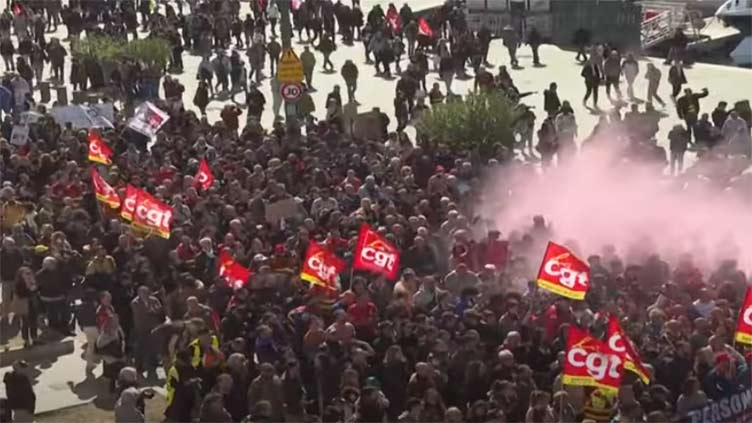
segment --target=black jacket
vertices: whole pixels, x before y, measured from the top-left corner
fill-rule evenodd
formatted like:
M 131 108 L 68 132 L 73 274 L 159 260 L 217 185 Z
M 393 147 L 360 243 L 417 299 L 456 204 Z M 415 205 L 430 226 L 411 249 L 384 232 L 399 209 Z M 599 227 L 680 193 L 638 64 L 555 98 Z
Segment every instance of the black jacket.
M 552 91 L 547 88 L 544 92 L 544 110 L 549 113 L 553 112 L 554 113 L 558 112 L 561 106 L 561 102 L 556 91 Z
M 597 83 L 601 81 L 603 77 L 600 69 L 596 64 L 586 63 L 583 68 L 580 75 L 584 78 L 587 83 Z
M 0 251 L 0 280 L 7 282 L 13 281 L 19 268 L 23 265 L 23 254 L 19 248 L 11 248 L 13 249 L 2 248 Z
M 5 374 L 3 381 L 5 385 L 9 409 L 21 409 L 26 410 L 33 414 L 35 409 L 36 397 L 29 379 L 26 375 L 14 371 Z

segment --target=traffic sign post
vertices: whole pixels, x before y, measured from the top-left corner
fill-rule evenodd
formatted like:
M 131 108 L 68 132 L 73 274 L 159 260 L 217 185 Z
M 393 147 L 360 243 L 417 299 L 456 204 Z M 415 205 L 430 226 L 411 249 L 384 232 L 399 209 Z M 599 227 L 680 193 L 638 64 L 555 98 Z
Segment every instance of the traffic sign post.
M 303 65 L 299 58 L 291 48 L 289 49 L 284 49 L 281 56 L 278 67 L 277 78 L 278 81 L 283 84 L 298 84 L 302 82 L 304 78 Z
M 289 84 L 285 83 L 280 85 L 280 93 L 283 99 L 287 102 L 297 102 L 301 97 L 303 93 L 303 88 L 301 84 Z

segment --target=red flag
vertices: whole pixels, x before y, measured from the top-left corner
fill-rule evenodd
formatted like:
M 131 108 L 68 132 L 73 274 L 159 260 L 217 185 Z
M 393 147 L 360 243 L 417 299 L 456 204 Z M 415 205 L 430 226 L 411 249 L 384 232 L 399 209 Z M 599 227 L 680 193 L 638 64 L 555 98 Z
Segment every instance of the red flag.
M 107 205 L 111 208 L 115 209 L 120 207 L 121 203 L 120 199 L 115 189 L 106 182 L 93 167 L 90 170 L 90 174 L 96 197 L 100 201 Z
M 124 220 L 131 221 L 135 207 L 138 192 L 141 190 L 128 183 L 126 187 L 126 191 L 122 202 L 122 206 L 120 215 Z
M 213 185 L 214 181 L 214 177 L 208 164 L 205 158 L 201 160 L 198 171 L 194 178 L 194 185 L 200 186 L 202 190 L 206 191 Z
M 136 196 L 135 205 L 132 217 L 132 222 L 137 228 L 156 231 L 158 235 L 166 239 L 170 237 L 171 224 L 173 219 L 172 208 L 158 200 L 143 190 L 138 190 Z
M 306 254 L 301 271 L 300 278 L 312 284 L 321 286 L 331 290 L 337 290 L 336 280 L 338 275 L 345 267 L 345 263 L 333 253 L 324 247 L 313 241 L 309 241 L 309 245 Z
M 421 17 L 418 20 L 419 35 L 421 35 L 425 36 L 429 38 L 433 38 L 434 36 L 434 32 L 426 19 Z
M 609 348 L 620 355 L 624 363 L 624 367 L 638 375 L 643 382 L 647 385 L 650 381 L 649 374 L 647 370 L 644 366 L 632 343 L 622 329 L 616 316 L 612 315 L 609 318 L 607 330 L 607 340 Z
M 24 14 L 24 9 L 17 3 L 15 4 L 14 4 L 12 9 L 14 14 L 17 16 Z
M 242 288 L 247 282 L 251 275 L 251 273 L 249 269 L 236 262 L 225 249 L 222 249 L 217 260 L 219 277 L 222 277 L 229 286 L 235 288 Z
M 575 256 L 566 248 L 552 242 L 549 242 L 538 274 L 537 281 L 538 286 L 542 288 L 568 298 L 580 300 L 584 299 L 589 287 L 590 273 L 589 266 L 584 262 Z
M 600 388 L 606 391 L 617 392 L 620 386 L 623 373 L 623 364 L 620 355 L 611 349 L 607 344 L 574 325 L 570 325 L 567 337 L 567 345 L 563 369 L 563 384 L 578 386 L 590 386 Z
M 110 148 L 104 141 L 99 134 L 90 129 L 88 133 L 88 159 L 95 162 L 106 165 L 112 165 L 112 160 L 111 162 L 112 151 Z
M 357 270 L 365 270 L 383 274 L 387 276 L 390 280 L 396 279 L 399 268 L 400 255 L 397 249 L 366 224 L 362 224 L 357 243 L 353 265 L 353 268 Z
M 741 307 L 737 323 L 737 328 L 735 336 L 735 340 L 740 343 L 747 344 L 752 344 L 752 288 L 748 288 L 745 295 L 743 306 Z
M 391 27 L 394 32 L 396 33 L 400 32 L 401 28 L 401 20 L 398 12 L 395 7 L 389 7 L 386 15 L 386 19 L 388 23 Z

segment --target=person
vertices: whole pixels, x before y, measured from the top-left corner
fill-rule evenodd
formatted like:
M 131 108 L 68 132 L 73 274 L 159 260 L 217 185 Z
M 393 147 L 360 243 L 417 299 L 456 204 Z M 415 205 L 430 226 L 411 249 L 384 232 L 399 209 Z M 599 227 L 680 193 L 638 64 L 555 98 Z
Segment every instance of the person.
M 676 100 L 677 116 L 685 121 L 687 130 L 691 140 L 692 134 L 700 112 L 700 99 L 708 96 L 709 92 L 705 87 L 701 93 L 694 94 L 691 89 L 688 88 L 684 90 L 684 95 Z
M 93 377 L 93 372 L 97 365 L 96 344 L 99 334 L 99 330 L 97 320 L 98 294 L 94 289 L 86 289 L 84 291 L 81 303 L 76 306 L 76 319 L 81 330 L 86 335 L 86 348 L 84 355 L 86 362 L 86 367 L 85 369 L 87 377 Z
M 310 51 L 309 46 L 305 46 L 303 51 L 300 56 L 301 61 L 305 78 L 305 82 L 308 90 L 315 90 L 312 84 L 313 73 L 316 62 L 314 54 Z
M 611 87 L 613 87 L 616 93 L 617 101 L 621 101 L 622 95 L 620 88 L 620 78 L 622 71 L 621 60 L 619 54 L 616 50 L 611 50 L 604 63 L 603 68 L 605 76 L 605 87 L 607 96 L 611 99 Z
M 454 60 L 452 56 L 448 54 L 441 56 L 438 70 L 440 78 L 445 84 L 446 90 L 448 96 L 452 94 L 451 88 L 453 79 L 455 73 Z
M 329 35 L 325 33 L 322 37 L 317 47 L 317 48 L 322 54 L 324 58 L 323 67 L 324 71 L 334 72 L 334 66 L 330 58 L 331 54 L 336 50 L 336 45 Z
M 544 109 L 549 116 L 555 116 L 559 111 L 561 107 L 561 102 L 558 95 L 557 90 L 557 83 L 551 82 L 548 89 L 544 90 Z
M 639 63 L 634 57 L 634 53 L 628 52 L 622 63 L 621 68 L 621 72 L 624 76 L 627 82 L 627 94 L 630 100 L 634 100 L 635 99 L 633 86 L 636 79 L 639 74 Z M 658 79 L 660 80 L 660 76 Z
M 591 42 L 591 35 L 590 31 L 584 28 L 581 28 L 574 32 L 574 43 L 577 47 L 577 54 L 575 58 L 579 62 L 584 64 L 588 60 L 588 56 L 586 52 L 586 48 Z
M 687 81 L 683 67 L 682 63 L 678 60 L 674 60 L 669 70 L 668 80 L 672 87 L 672 92 L 671 97 L 675 102 L 678 95 L 680 94 L 682 86 L 687 83 Z
M 20 318 L 21 322 L 21 335 L 24 341 L 24 347 L 28 348 L 38 343 L 38 320 L 41 310 L 39 296 L 39 288 L 36 282 L 34 274 L 29 267 L 23 266 L 18 269 L 15 285 L 14 297 L 12 301 L 13 309 L 15 316 Z M 7 266 L 13 266 L 13 262 L 8 262 Z
M 200 408 L 199 423 L 232 423 L 232 417 L 224 407 L 224 403 L 222 395 L 217 393 L 210 393 L 204 398 Z
M 592 95 L 593 101 L 593 108 L 598 110 L 598 92 L 602 76 L 600 68 L 591 58 L 583 66 L 581 74 L 585 82 L 586 93 L 583 99 L 583 105 L 587 105 L 587 101 Z
M 394 102 L 395 118 L 398 124 L 397 127 L 397 132 L 401 132 L 406 126 L 409 119 L 409 106 L 406 98 L 402 91 L 398 90 L 395 97 Z
M 125 365 L 125 350 L 126 342 L 125 335 L 120 324 L 118 315 L 114 314 L 109 319 L 103 328 L 96 341 L 96 351 L 98 355 L 102 357 L 103 365 L 103 375 L 109 382 L 109 392 L 114 393 L 119 372 Z
M 670 162 L 670 173 L 675 176 L 683 171 L 684 155 L 687 150 L 689 143 L 691 142 L 689 132 L 681 125 L 675 125 L 669 133 L 668 135 L 670 144 L 670 151 L 671 155 Z
M 748 158 L 752 157 L 752 138 L 750 135 L 749 127 L 744 119 L 741 118 L 738 112 L 735 110 L 730 112 L 721 130 L 724 141 L 728 144 L 730 152 L 737 154 L 742 154 Z
M 431 89 L 428 94 L 430 103 L 432 108 L 439 104 L 443 103 L 445 97 L 443 93 L 441 92 L 440 87 L 438 83 L 434 83 Z
M 4 375 L 3 380 L 7 397 L 7 407 L 12 411 L 13 417 L 13 422 L 25 423 L 26 422 L 33 422 L 36 406 L 36 396 L 30 379 L 28 373 L 30 369 L 29 365 L 23 360 L 17 360 L 13 362 L 12 370 Z
M 539 47 L 542 43 L 542 38 L 536 27 L 533 26 L 529 31 L 527 38 L 527 42 L 531 49 L 533 57 L 533 62 L 534 66 L 541 66 L 539 54 Z
M 266 99 L 264 95 L 260 91 L 255 83 L 251 83 L 247 96 L 248 116 L 252 116 L 259 120 L 260 120 L 266 103 Z
M 509 55 L 511 65 L 514 69 L 518 67 L 518 61 L 516 56 L 516 52 L 519 45 L 519 36 L 517 32 L 510 25 L 506 25 L 502 30 L 502 37 L 503 43 L 507 50 Z
M 275 2 L 269 2 L 267 7 L 266 14 L 268 21 L 269 19 L 269 24 L 272 36 L 275 37 L 277 36 L 276 31 L 276 26 L 277 22 L 280 18 L 280 12 L 278 6 Z
M 134 324 L 134 329 L 136 368 L 140 373 L 147 372 L 150 379 L 156 380 L 157 377 L 156 370 L 158 362 L 157 357 L 157 352 L 154 348 L 153 338 L 151 334 L 154 329 L 164 321 L 164 311 L 161 303 L 155 296 L 151 295 L 149 287 L 143 285 L 137 288 L 137 297 L 131 301 L 130 305 L 132 312 Z
M 205 80 L 200 80 L 197 87 L 196 92 L 194 96 L 193 103 L 199 110 L 202 116 L 206 116 L 206 108 L 209 103 L 210 87 Z
M 66 336 L 70 334 L 70 330 L 68 326 L 69 318 L 69 312 L 67 302 L 67 297 L 71 284 L 70 275 L 61 266 L 58 259 L 52 256 L 48 256 L 43 259 L 42 264 L 42 268 L 35 276 L 39 289 L 40 298 L 46 311 L 49 323 L 49 327 Z
M 555 126 L 559 145 L 558 156 L 560 164 L 565 159 L 571 159 L 577 150 L 575 139 L 577 135 L 577 124 L 575 119 L 574 112 L 568 101 L 564 101 L 560 111 L 555 120 Z
M 712 113 L 712 121 L 715 127 L 721 129 L 723 126 L 729 114 L 729 113 L 726 109 L 728 103 L 724 101 L 720 101 Z
M 665 107 L 665 103 L 659 95 L 658 90 L 660 83 L 662 75 L 660 70 L 652 63 L 648 63 L 646 72 L 645 77 L 648 81 L 647 100 L 646 98 L 647 103 L 652 104 L 654 98 L 660 103 L 661 107 Z
M 0 261 L 4 264 L 0 268 L 0 286 L 2 289 L 2 304 L 0 304 L 1 320 L 3 323 L 11 311 L 11 304 L 13 304 L 14 291 L 17 291 L 18 279 L 18 274 L 24 263 L 23 253 L 13 237 L 3 237 L 2 244 L 0 248 Z
M 352 103 L 356 102 L 355 97 L 355 93 L 357 89 L 358 69 L 356 65 L 350 60 L 346 60 L 344 64 L 341 69 L 341 74 L 345 82 L 347 88 L 348 98 L 348 102 Z
M 716 134 L 719 132 L 710 121 L 708 113 L 703 113 L 700 117 L 699 121 L 695 124 L 694 130 L 695 134 L 695 141 L 698 146 L 706 150 L 709 150 L 716 146 L 717 138 Z
M 198 376 L 198 372 L 191 364 L 191 356 L 189 350 L 181 349 L 176 354 L 175 361 L 172 367 L 168 370 L 165 388 L 166 392 L 166 398 L 165 421 L 177 423 L 191 421 L 196 409 L 200 403 L 201 380 Z
M 282 421 L 284 410 L 284 397 L 281 380 L 277 375 L 273 365 L 269 363 L 264 363 L 259 366 L 260 375 L 251 382 L 248 392 L 248 403 L 251 409 L 252 414 L 256 412 L 255 408 L 257 408 L 262 401 L 267 403 L 271 409 L 271 413 L 269 417 L 273 421 Z
M 266 45 L 266 50 L 269 56 L 270 70 L 270 75 L 275 76 L 277 67 L 281 54 L 282 49 L 281 45 L 277 40 L 274 34 Z M 274 25 L 271 26 L 274 28 Z

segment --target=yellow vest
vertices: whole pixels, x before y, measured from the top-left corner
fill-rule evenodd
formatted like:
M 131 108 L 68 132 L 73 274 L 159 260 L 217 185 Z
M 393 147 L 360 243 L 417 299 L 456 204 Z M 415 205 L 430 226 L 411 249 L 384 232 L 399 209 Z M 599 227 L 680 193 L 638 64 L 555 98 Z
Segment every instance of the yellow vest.
M 166 392 L 166 404 L 168 408 L 170 406 L 174 398 L 175 389 L 175 385 L 180 381 L 180 376 L 175 366 L 174 366 L 169 369 L 167 376 L 165 388 Z
M 198 368 L 202 364 L 202 360 L 206 357 L 202 357 L 201 350 L 199 343 L 199 338 L 192 340 L 189 346 L 192 350 L 192 358 L 191 363 L 194 368 Z M 217 336 L 212 335 L 211 342 L 213 347 L 217 349 L 219 348 L 219 344 Z M 215 367 L 212 365 L 208 365 L 214 363 L 208 363 L 204 360 L 205 367 Z

